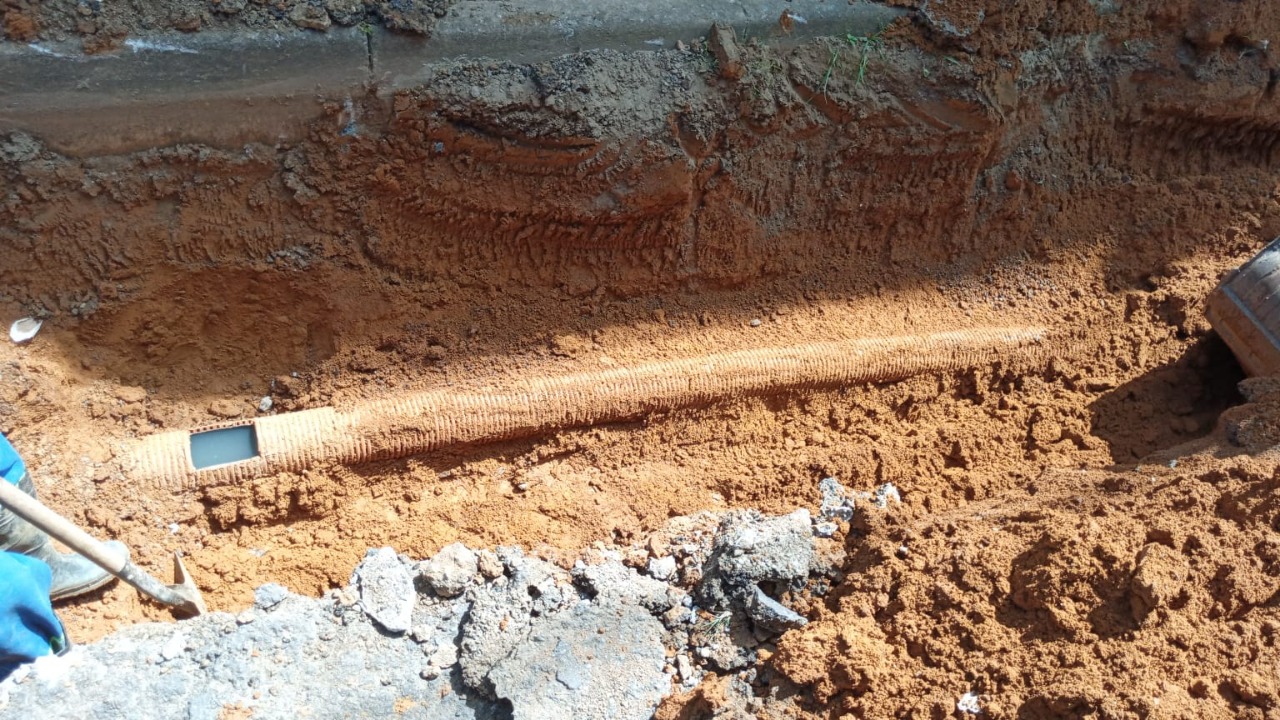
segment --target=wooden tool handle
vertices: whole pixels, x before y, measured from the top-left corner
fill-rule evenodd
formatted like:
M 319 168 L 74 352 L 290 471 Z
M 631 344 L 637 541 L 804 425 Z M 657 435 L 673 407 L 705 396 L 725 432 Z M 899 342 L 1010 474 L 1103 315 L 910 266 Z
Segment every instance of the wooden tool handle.
M 119 578 L 127 562 L 127 558 L 109 548 L 69 521 L 54 512 L 9 482 L 0 480 L 0 504 L 76 552 Z

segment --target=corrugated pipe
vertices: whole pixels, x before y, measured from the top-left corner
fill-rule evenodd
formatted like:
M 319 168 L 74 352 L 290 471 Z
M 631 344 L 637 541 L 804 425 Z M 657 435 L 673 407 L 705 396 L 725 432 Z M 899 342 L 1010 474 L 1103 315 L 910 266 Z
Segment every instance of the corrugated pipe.
M 177 492 L 203 487 L 214 487 L 285 471 L 299 472 L 318 462 L 358 463 L 409 456 L 449 445 L 497 441 L 608 422 L 632 421 L 653 413 L 706 405 L 739 397 L 899 380 L 924 373 L 956 371 L 1000 361 L 1018 364 L 1043 361 L 1043 328 L 1025 327 L 971 330 L 751 349 L 595 371 L 511 381 L 491 389 L 466 391 L 432 390 L 359 404 L 341 413 L 327 407 L 184 431 L 160 433 L 142 439 L 125 471 L 129 477 Z M 251 446 L 242 459 L 197 469 L 192 453 L 193 441 L 206 433 L 239 427 Z

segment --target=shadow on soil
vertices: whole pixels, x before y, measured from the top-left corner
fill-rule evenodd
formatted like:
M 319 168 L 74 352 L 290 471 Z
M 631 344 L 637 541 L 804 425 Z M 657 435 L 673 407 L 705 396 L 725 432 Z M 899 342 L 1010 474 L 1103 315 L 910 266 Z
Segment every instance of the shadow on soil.
M 1151 454 L 1209 434 L 1222 411 L 1244 401 L 1236 387 L 1245 375 L 1230 350 L 1214 333 L 1194 344 L 1178 359 L 1157 368 L 1106 393 L 1090 405 L 1093 434 L 1107 442 L 1114 462 L 1119 465 L 1132 464 Z

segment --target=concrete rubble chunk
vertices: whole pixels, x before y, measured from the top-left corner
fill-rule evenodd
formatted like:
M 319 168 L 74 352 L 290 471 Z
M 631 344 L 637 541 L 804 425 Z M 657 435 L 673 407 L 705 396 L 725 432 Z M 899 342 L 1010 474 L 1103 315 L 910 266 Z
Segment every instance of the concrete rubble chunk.
M 878 508 L 885 509 L 892 503 L 897 504 L 901 504 L 901 495 L 897 487 L 891 483 L 886 483 L 877 487 L 873 496 L 873 502 Z
M 779 633 L 806 626 L 808 622 L 806 618 L 793 611 L 767 595 L 762 589 L 757 586 L 748 598 L 745 608 L 747 613 L 757 625 L 767 630 Z
M 476 553 L 460 543 L 454 543 L 447 546 L 429 560 L 418 565 L 419 576 L 430 589 L 439 596 L 447 598 L 455 597 L 463 593 L 473 582 L 478 572 L 478 558 Z
M 615 602 L 638 605 L 658 614 L 664 612 L 672 607 L 680 604 L 685 594 L 682 590 L 652 578 L 642 576 L 634 569 L 615 560 L 602 563 L 575 567 L 572 572 L 574 578 L 600 602 Z
M 706 531 L 719 516 L 704 519 L 697 553 L 666 546 L 645 571 L 625 564 L 619 551 L 585 553 L 570 572 L 512 546 L 477 552 L 455 543 L 416 565 L 390 547 L 369 549 L 347 585 L 318 600 L 299 596 L 274 583 L 257 588 L 254 607 L 237 616 L 215 613 L 175 625 L 135 626 L 63 657 L 28 666 L 0 685 L 0 714 L 61 692 L 142 707 L 144 697 L 175 698 L 143 719 L 217 717 L 224 707 L 242 705 L 265 717 L 390 717 L 403 710 L 405 697 L 433 699 L 416 707 L 414 718 L 650 718 L 674 684 L 695 688 L 707 668 L 729 673 L 750 666 L 765 635 L 803 626 L 807 620 L 765 593 L 805 581 L 815 565 L 810 513 L 801 511 L 780 518 L 739 510 L 723 516 L 714 535 Z M 684 589 L 657 577 L 677 577 L 678 555 L 690 563 L 706 556 L 701 591 L 715 602 L 696 602 Z M 69 703 L 66 711 L 48 718 L 111 717 L 112 703 L 85 709 Z M 699 612 L 715 607 L 718 627 L 697 629 Z M 455 599 L 419 596 L 414 582 L 435 592 Z
M 452 641 L 442 641 L 436 646 L 436 650 L 431 656 L 428 662 L 437 667 L 443 669 L 449 668 L 458 663 L 458 648 Z
M 798 584 L 806 581 L 816 561 L 811 516 L 807 510 L 799 510 L 788 515 L 776 517 L 766 517 L 755 511 L 731 512 L 722 522 L 711 553 L 703 567 L 703 578 L 694 592 L 702 606 L 717 610 L 740 608 L 760 627 L 766 629 L 794 625 L 794 617 L 788 623 L 782 622 L 776 608 L 762 605 L 758 598 L 761 583 Z
M 652 717 L 660 700 L 672 689 L 669 677 L 663 670 L 666 663 L 661 624 L 641 608 L 629 605 L 584 603 L 537 624 L 535 631 L 508 656 L 496 664 L 489 676 L 497 696 L 511 702 L 514 720 L 539 720 L 558 717 L 591 720 L 646 720 Z
M 371 549 L 353 575 L 353 583 L 359 586 L 360 604 L 365 613 L 388 632 L 395 634 L 404 634 L 410 629 L 412 612 L 417 597 L 413 583 L 413 577 L 409 569 L 392 548 L 384 547 L 375 550 Z
M 731 517 L 721 528 L 713 554 L 719 556 L 719 567 L 723 575 L 742 584 L 766 581 L 777 582 L 788 582 L 806 579 L 813 561 L 814 549 L 811 534 L 811 516 L 807 510 L 799 510 L 787 515 L 769 518 L 750 512 Z
M 675 662 L 675 666 L 681 680 L 687 686 L 691 686 L 701 679 L 702 674 L 693 663 L 687 654 L 682 653 L 676 656 Z
M 819 484 L 819 488 L 821 495 L 821 502 L 819 515 L 823 521 L 850 521 L 854 513 L 854 506 L 852 498 L 847 489 L 834 478 L 829 477 L 821 480 Z

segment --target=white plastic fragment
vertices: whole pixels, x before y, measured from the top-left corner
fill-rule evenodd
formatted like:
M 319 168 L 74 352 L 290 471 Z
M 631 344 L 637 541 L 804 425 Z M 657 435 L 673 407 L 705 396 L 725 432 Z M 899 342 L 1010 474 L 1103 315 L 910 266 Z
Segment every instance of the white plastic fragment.
M 28 317 L 17 320 L 13 323 L 10 328 L 9 334 L 12 341 L 19 344 L 29 341 L 37 334 L 42 325 L 42 321 L 35 318 Z
M 956 706 L 958 711 L 962 713 L 973 714 L 979 714 L 982 712 L 979 702 L 979 696 L 971 691 L 965 693 L 958 701 Z

